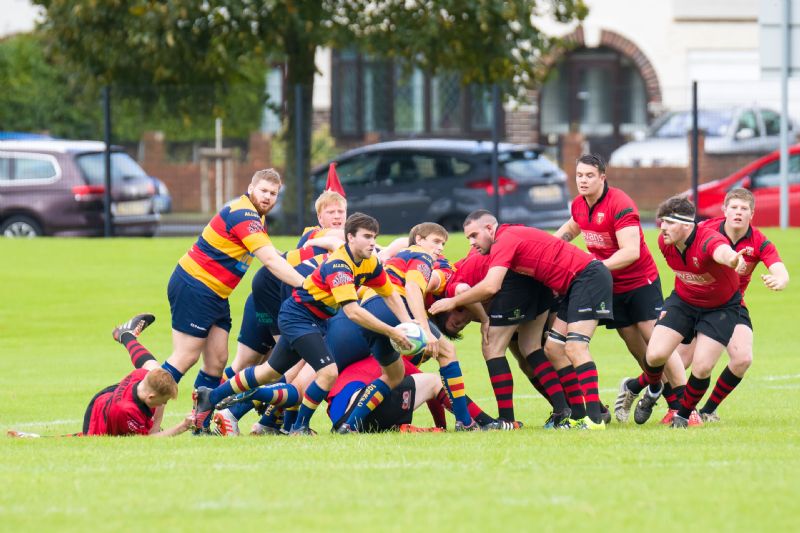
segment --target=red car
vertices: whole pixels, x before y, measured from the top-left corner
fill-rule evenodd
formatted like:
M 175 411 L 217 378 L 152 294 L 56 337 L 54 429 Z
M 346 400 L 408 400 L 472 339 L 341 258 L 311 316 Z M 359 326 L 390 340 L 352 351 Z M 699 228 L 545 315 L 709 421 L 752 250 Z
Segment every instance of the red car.
M 780 226 L 780 161 L 779 152 L 775 151 L 751 163 L 728 177 L 706 183 L 699 186 L 698 217 L 702 219 L 722 216 L 721 208 L 726 194 L 729 190 L 740 187 L 751 190 L 755 198 L 755 215 L 753 221 L 756 226 Z M 800 226 L 800 143 L 789 147 L 789 168 L 788 172 L 789 194 L 789 226 Z

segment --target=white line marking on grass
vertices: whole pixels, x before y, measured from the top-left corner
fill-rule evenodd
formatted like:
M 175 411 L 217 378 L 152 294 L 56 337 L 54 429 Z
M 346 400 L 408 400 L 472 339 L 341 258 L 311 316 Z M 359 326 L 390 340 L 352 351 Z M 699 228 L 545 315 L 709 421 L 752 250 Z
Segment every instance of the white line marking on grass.
M 45 426 L 74 425 L 79 425 L 83 423 L 83 419 L 62 419 L 64 420 L 42 421 L 27 422 L 13 423 L 9 423 L 7 427 L 14 428 L 23 428 L 41 426 Z
M 792 375 L 782 375 L 766 376 L 760 379 L 767 381 L 780 381 L 800 379 L 800 374 L 796 374 Z

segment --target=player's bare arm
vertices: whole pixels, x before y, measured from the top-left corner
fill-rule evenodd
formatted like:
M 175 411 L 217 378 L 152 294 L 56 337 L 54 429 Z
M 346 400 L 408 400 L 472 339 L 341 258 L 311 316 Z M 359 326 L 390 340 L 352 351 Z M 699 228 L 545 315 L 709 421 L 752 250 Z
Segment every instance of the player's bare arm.
M 433 314 L 449 311 L 460 306 L 464 306 L 468 304 L 481 302 L 493 296 L 499 291 L 508 268 L 499 266 L 494 266 L 489 269 L 485 278 L 479 283 L 470 289 L 451 298 L 442 299 L 434 302 L 429 311 Z
M 639 259 L 641 251 L 639 237 L 639 228 L 636 226 L 627 226 L 616 231 L 616 236 L 619 248 L 616 252 L 602 262 L 610 270 L 616 270 L 624 268 L 630 265 Z
M 411 344 L 403 332 L 399 329 L 391 326 L 385 323 L 360 306 L 355 302 L 350 302 L 342 306 L 343 313 L 352 321 L 361 326 L 386 336 L 393 340 L 399 345 L 405 348 L 411 348 Z M 406 321 L 411 321 L 403 305 Z M 395 315 L 402 321 L 405 320 L 398 315 Z M 394 297 L 398 295 L 393 293 Z M 389 301 L 387 297 L 387 306 Z
M 784 289 L 788 285 L 789 279 L 789 274 L 784 263 L 780 262 L 776 262 L 768 268 L 770 274 L 762 274 L 761 277 L 765 286 L 774 291 L 779 291 Z
M 717 247 L 714 252 L 712 257 L 717 263 L 731 267 L 741 274 L 745 271 L 746 265 L 743 255 L 746 249 L 743 249 L 737 252 L 731 247 L 726 244 Z
M 580 228 L 573 218 L 571 218 L 561 226 L 554 234 L 554 236 L 568 242 L 572 241 L 580 232 Z
M 171 428 L 153 433 L 152 433 L 147 436 L 154 437 L 169 437 L 178 435 L 188 430 L 191 426 L 193 422 L 191 412 L 180 422 L 176 425 Z
M 308 239 L 302 248 L 315 247 L 323 248 L 333 252 L 346 243 L 344 239 L 333 235 L 325 235 L 325 236 Z
M 291 286 L 298 287 L 302 285 L 304 279 L 277 251 L 273 246 L 263 246 L 252 252 L 277 278 Z

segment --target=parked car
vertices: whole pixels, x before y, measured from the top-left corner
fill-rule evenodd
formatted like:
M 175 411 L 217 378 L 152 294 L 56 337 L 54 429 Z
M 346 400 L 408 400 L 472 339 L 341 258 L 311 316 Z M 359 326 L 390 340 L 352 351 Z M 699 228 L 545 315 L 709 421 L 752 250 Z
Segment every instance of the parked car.
M 154 212 L 161 214 L 170 213 L 172 210 L 172 200 L 168 189 L 165 183 L 159 179 L 152 176 L 148 176 L 154 187 L 156 193 L 153 199 L 154 207 Z
M 0 234 L 11 237 L 30 237 L 44 235 L 96 236 L 104 234 L 104 143 L 91 141 L 73 141 L 43 139 L 0 141 Z M 116 146 L 111 153 L 112 188 L 111 193 L 114 230 L 116 235 L 153 236 L 159 224 L 159 215 L 154 209 L 155 186 L 145 172 L 133 159 Z
M 732 189 L 741 187 L 751 190 L 755 198 L 755 215 L 753 221 L 757 226 L 778 226 L 780 222 L 780 189 L 779 150 L 754 161 L 728 177 L 703 184 L 698 187 L 699 200 L 697 208 L 699 218 L 713 218 L 721 215 L 721 209 L 726 193 Z M 788 179 L 789 187 L 789 222 L 791 226 L 800 226 L 800 143 L 790 147 Z
M 698 111 L 698 127 L 705 131 L 705 152 L 710 154 L 763 153 L 778 149 L 780 144 L 780 114 L 768 109 L 753 107 L 743 107 L 716 110 L 704 109 Z M 624 167 L 679 166 L 689 166 L 689 147 L 687 135 L 692 125 L 692 111 L 677 111 L 664 114 L 653 124 L 645 138 L 624 144 L 612 153 L 609 160 L 610 165 Z M 790 121 L 790 138 L 794 138 L 794 124 Z
M 449 230 L 460 230 L 465 216 L 475 209 L 495 210 L 491 168 L 492 143 L 483 141 L 431 139 L 394 141 L 375 144 L 349 151 L 335 159 L 337 171 L 347 196 L 349 212 L 364 212 L 379 219 L 382 233 L 405 233 L 415 224 L 426 221 L 438 222 Z M 520 223 L 540 227 L 557 227 L 570 217 L 569 200 L 565 173 L 542 155 L 540 147 L 500 143 L 499 148 L 499 174 L 500 220 L 507 223 Z M 323 191 L 326 182 L 328 163 L 313 170 L 313 183 L 317 193 Z

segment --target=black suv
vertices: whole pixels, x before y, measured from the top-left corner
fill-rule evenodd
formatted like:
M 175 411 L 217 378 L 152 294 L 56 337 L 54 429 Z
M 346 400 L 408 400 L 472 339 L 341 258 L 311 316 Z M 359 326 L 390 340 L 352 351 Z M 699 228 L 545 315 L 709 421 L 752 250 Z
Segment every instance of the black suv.
M 382 233 L 405 233 L 415 224 L 427 221 L 438 222 L 449 230 L 461 230 L 464 217 L 475 209 L 495 210 L 494 189 L 491 176 L 492 142 L 482 141 L 432 139 L 395 141 L 375 144 L 348 151 L 335 159 L 337 171 L 346 194 L 350 213 L 358 211 L 372 215 L 379 220 Z M 499 171 L 500 221 L 506 223 L 519 223 L 538 227 L 555 228 L 570 218 L 569 201 L 565 173 L 542 155 L 541 147 L 499 143 Z M 314 169 L 313 181 L 317 194 L 323 190 L 326 182 L 328 164 Z

